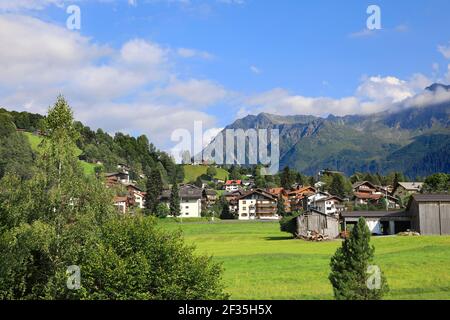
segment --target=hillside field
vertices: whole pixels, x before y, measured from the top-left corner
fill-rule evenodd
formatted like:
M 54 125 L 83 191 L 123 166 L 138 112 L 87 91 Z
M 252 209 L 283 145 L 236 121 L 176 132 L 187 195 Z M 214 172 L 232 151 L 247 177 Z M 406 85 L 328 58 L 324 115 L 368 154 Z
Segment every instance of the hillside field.
M 28 132 L 24 132 L 25 135 L 30 143 L 32 150 L 36 152 L 38 151 L 38 146 L 42 140 L 43 139 L 38 136 L 34 134 Z M 96 164 L 92 164 L 81 160 L 79 161 L 85 173 L 85 174 L 90 175 L 95 173 L 94 168 L 95 170 Z M 83 151 L 79 150 L 78 150 L 78 156 Z
M 206 174 L 208 167 L 209 166 L 201 165 L 184 165 L 183 167 L 185 176 L 184 181 L 186 183 L 195 181 L 199 176 Z M 228 176 L 228 172 L 225 170 L 221 168 L 215 168 L 217 169 L 217 173 L 215 177 L 215 178 L 223 180 L 226 180 Z
M 233 299 L 333 299 L 332 288 L 328 280 L 330 258 L 340 244 L 340 240 L 320 243 L 314 243 L 291 239 L 288 234 L 280 232 L 278 222 L 241 222 L 235 221 L 227 222 L 221 221 L 213 223 L 203 222 L 188 222 L 178 223 L 164 219 L 161 223 L 164 229 L 174 230 L 181 228 L 188 243 L 195 245 L 198 253 L 212 255 L 215 260 L 223 263 L 226 289 Z M 399 237 L 373 237 L 371 242 L 375 247 L 375 262 L 386 275 L 390 289 L 386 299 L 450 299 L 450 236 L 442 237 Z

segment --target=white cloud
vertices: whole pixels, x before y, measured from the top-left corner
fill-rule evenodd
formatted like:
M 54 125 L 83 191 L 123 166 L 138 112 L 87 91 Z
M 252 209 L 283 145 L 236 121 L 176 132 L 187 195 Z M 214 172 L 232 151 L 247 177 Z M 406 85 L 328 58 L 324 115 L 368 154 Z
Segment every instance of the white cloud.
M 177 50 L 177 54 L 182 57 L 185 58 L 199 58 L 207 60 L 210 60 L 214 58 L 215 57 L 211 54 L 205 51 L 201 51 L 193 49 L 185 48 L 180 48 Z
M 203 108 L 210 106 L 226 98 L 227 92 L 222 86 L 211 81 L 207 80 L 190 79 L 185 81 L 174 79 L 166 87 L 157 89 L 151 92 L 150 95 L 166 101 L 168 103 L 175 103 L 179 102 L 186 103 L 192 107 Z
M 407 82 L 394 77 L 389 76 L 387 77 L 376 76 L 366 79 L 357 89 L 357 95 L 362 97 L 368 99 L 376 101 L 397 102 L 401 101 L 405 99 L 414 95 L 414 91 L 410 87 Z
M 282 88 L 277 88 L 249 97 L 244 100 L 244 106 L 238 112 L 238 117 L 242 117 L 250 113 L 254 113 L 265 112 L 284 115 L 301 114 L 321 116 L 326 116 L 330 114 L 338 115 L 342 116 L 352 114 L 368 114 L 383 111 L 393 107 L 414 97 L 426 87 L 431 84 L 430 80 L 422 74 L 415 74 L 408 80 L 401 80 L 395 77 L 389 76 L 386 77 L 376 76 L 365 78 L 357 88 L 354 96 L 345 97 L 338 99 L 327 97 L 309 97 L 293 94 Z
M 54 5 L 60 7 L 64 6 L 64 2 L 69 2 L 64 0 L 0 0 L 0 11 L 7 11 L 32 10 L 41 10 L 49 6 Z
M 355 32 L 349 34 L 348 36 L 351 38 L 363 38 L 370 37 L 376 34 L 376 30 L 370 30 L 366 28 L 365 29 Z
M 448 45 L 440 45 L 438 46 L 438 50 L 446 59 L 450 59 L 450 44 Z
M 250 71 L 255 74 L 261 74 L 262 70 L 257 67 L 253 65 L 251 66 L 250 67 Z
M 120 130 L 132 133 L 146 133 L 154 143 L 167 148 L 170 144 L 170 135 L 172 130 L 189 126 L 195 121 L 203 121 L 205 129 L 216 126 L 216 119 L 200 109 L 226 98 L 227 92 L 222 86 L 206 79 L 200 80 L 193 78 L 184 81 L 178 79 L 172 54 L 173 50 L 142 39 L 133 39 L 123 44 L 121 48 L 117 49 L 97 44 L 88 38 L 64 28 L 47 23 L 35 18 L 19 15 L 2 14 L 0 20 L 0 104 L 9 108 L 24 109 L 33 112 L 44 113 L 60 92 L 66 96 L 74 110 L 76 117 L 93 127 L 101 127 L 110 133 Z

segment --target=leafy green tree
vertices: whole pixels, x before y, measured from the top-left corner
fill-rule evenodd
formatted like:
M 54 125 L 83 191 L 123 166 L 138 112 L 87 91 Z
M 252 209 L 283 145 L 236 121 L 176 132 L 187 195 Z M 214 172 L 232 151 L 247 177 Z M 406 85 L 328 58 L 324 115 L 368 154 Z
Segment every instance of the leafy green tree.
M 422 191 L 426 193 L 438 193 L 447 192 L 447 194 L 450 190 L 450 174 L 441 173 L 437 173 L 430 176 L 426 178 L 423 186 Z
M 169 203 L 170 210 L 170 214 L 175 217 L 176 217 L 180 216 L 181 212 L 180 211 L 180 200 L 178 184 L 175 182 L 174 182 L 171 189 L 170 200 L 170 205 Z
M 155 214 L 157 206 L 160 202 L 160 197 L 162 193 L 163 188 L 163 184 L 160 172 L 157 168 L 152 170 L 148 176 L 146 187 L 145 204 L 146 214 Z
M 207 169 L 206 175 L 211 179 L 212 179 L 216 176 L 217 172 L 217 169 L 213 166 L 209 166 Z
M 157 205 L 156 212 L 156 216 L 159 218 L 166 218 L 169 214 L 170 216 L 170 210 L 167 205 L 166 203 L 160 203 Z
M 81 172 L 73 146 L 76 136 L 71 134 L 73 122 L 70 108 L 62 98 L 58 98 L 57 104 L 50 109 L 46 126 L 48 132 L 44 138 L 43 149 L 38 158 L 38 169 L 31 179 L 23 180 L 9 173 L 0 182 L 0 299 L 223 299 L 228 297 L 223 291 L 221 282 L 222 268 L 208 257 L 194 255 L 194 248 L 185 245 L 180 234 L 161 231 L 153 217 L 118 215 L 112 204 L 112 194 L 97 178 L 74 173 Z M 67 266 L 79 266 L 82 271 L 80 289 L 70 290 L 67 286 Z M 63 140 L 68 149 L 61 149 L 65 145 L 57 146 Z
M 375 285 L 371 287 L 372 275 L 368 273 L 369 267 L 373 260 L 375 248 L 370 245 L 370 232 L 367 226 L 364 218 L 360 218 L 358 222 L 354 227 L 349 237 L 342 242 L 342 247 L 338 248 L 335 254 L 331 259 L 331 271 L 329 279 L 333 287 L 334 295 L 337 300 L 376 300 L 381 299 L 388 290 L 386 278 L 381 271 L 379 275 L 375 275 Z

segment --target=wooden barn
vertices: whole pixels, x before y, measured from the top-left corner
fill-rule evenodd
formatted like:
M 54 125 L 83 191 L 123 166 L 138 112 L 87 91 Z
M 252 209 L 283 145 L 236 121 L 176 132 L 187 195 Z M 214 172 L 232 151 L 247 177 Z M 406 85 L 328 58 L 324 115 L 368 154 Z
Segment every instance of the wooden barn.
M 407 210 L 411 217 L 411 229 L 418 232 L 423 235 L 450 235 L 450 194 L 414 194 L 411 198 Z
M 297 236 L 302 237 L 306 237 L 312 232 L 316 232 L 322 235 L 326 236 L 330 239 L 336 239 L 339 235 L 339 219 L 333 215 L 328 215 L 317 210 L 311 209 L 311 210 L 302 215 L 297 217 Z

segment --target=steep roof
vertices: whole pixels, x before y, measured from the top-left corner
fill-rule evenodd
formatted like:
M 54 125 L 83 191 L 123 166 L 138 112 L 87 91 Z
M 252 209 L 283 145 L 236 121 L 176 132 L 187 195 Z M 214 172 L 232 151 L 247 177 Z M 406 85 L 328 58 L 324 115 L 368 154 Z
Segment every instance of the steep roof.
M 366 184 L 370 185 L 373 189 L 376 189 L 376 186 L 370 182 L 368 181 L 364 181 L 360 182 L 357 182 L 352 185 L 352 186 L 353 189 L 357 188 L 362 185 Z
M 240 197 L 237 199 L 243 199 L 251 195 L 256 193 L 262 195 L 262 196 L 267 198 L 271 200 L 277 200 L 277 196 L 276 196 L 261 189 L 257 189 L 250 191 L 244 194 Z
M 405 189 L 409 191 L 420 191 L 423 185 L 423 183 L 421 182 L 399 182 L 398 184 L 404 188 Z

